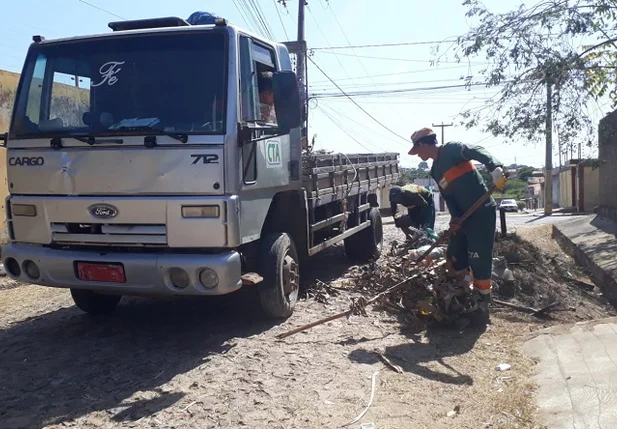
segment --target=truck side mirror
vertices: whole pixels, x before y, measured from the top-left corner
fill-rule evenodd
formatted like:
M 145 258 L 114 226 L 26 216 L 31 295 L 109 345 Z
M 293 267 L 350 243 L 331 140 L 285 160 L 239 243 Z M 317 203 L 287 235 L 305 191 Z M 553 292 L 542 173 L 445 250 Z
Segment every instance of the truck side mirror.
M 280 134 L 288 134 L 291 129 L 301 126 L 301 109 L 300 94 L 297 76 L 293 71 L 278 71 L 273 74 L 273 92 L 276 116 Z

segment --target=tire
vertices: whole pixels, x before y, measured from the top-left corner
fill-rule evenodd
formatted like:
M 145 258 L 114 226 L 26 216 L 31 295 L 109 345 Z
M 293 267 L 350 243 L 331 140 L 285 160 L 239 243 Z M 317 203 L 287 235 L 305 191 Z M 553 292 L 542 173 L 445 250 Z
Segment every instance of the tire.
M 71 289 L 71 295 L 76 306 L 81 310 L 93 316 L 98 315 L 109 314 L 115 309 L 122 296 L 120 295 L 106 295 L 97 293 L 89 290 Z
M 383 228 L 381 214 L 377 208 L 371 208 L 368 214 L 368 220 L 370 220 L 370 226 L 344 240 L 345 250 L 347 256 L 352 262 L 367 263 L 380 257 L 383 244 Z
M 261 262 L 263 281 L 258 287 L 261 308 L 266 317 L 273 319 L 282 319 L 291 316 L 298 299 L 300 280 L 298 258 L 298 254 L 292 239 L 287 233 L 274 233 L 262 238 L 261 257 Z

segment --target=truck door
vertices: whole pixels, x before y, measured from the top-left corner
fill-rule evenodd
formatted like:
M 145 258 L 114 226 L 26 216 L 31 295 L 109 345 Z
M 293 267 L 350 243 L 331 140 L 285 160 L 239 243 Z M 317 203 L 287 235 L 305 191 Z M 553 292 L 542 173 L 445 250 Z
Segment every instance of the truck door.
M 270 131 L 263 131 L 258 128 L 277 125 L 272 94 L 272 73 L 277 70 L 277 63 L 274 49 L 243 34 L 240 38 L 240 80 L 241 118 L 242 122 L 256 125 L 251 134 L 251 139 L 260 139 L 256 142 L 244 143 L 241 147 L 240 190 L 239 194 L 241 209 L 240 228 L 242 243 L 250 242 L 258 238 L 264 220 L 274 195 L 290 186 L 289 168 L 290 156 L 290 135 L 276 136 Z

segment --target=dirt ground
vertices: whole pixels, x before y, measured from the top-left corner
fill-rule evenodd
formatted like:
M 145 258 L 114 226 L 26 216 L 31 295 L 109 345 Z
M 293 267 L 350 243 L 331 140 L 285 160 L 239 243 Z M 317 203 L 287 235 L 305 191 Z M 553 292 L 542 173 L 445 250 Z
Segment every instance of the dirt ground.
M 173 299 L 159 300 L 124 298 L 112 317 L 96 320 L 74 308 L 68 291 L 5 282 L 0 292 L 0 428 L 272 428 L 335 428 L 353 422 L 373 399 L 367 413 L 349 428 L 541 428 L 534 422 L 533 386 L 527 381 L 535 363 L 518 352 L 523 336 L 550 324 L 613 314 L 595 291 L 567 302 L 574 310 L 555 313 L 549 319 L 538 319 L 514 310 L 496 308 L 488 332 L 460 331 L 435 327 L 418 334 L 395 315 L 382 311 L 368 311 L 368 317 L 354 316 L 349 320 L 341 319 L 282 340 L 275 339 L 276 334 L 349 308 L 351 292 L 325 295 L 317 282 L 335 283 L 351 268 L 339 246 L 316 259 L 312 276 L 317 287 L 299 303 L 293 317 L 281 324 L 261 320 L 253 309 L 251 293 L 212 299 Z M 519 229 L 519 235 L 566 259 L 554 245 L 545 226 L 527 232 Z M 575 294 L 574 286 L 555 284 L 557 296 Z M 390 225 L 384 225 L 387 242 L 401 235 Z M 495 367 L 503 362 L 511 365 L 510 371 L 498 372 Z M 572 275 L 584 277 L 584 271 Z

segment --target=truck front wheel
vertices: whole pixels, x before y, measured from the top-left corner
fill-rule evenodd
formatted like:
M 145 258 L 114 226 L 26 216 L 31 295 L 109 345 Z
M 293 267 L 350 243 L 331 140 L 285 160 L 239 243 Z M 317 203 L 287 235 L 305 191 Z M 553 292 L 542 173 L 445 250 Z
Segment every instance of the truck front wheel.
M 365 263 L 378 258 L 381 254 L 383 238 L 383 226 L 380 211 L 376 208 L 371 208 L 368 214 L 368 219 L 370 222 L 370 226 L 344 240 L 345 250 L 347 257 L 353 262 Z
M 300 280 L 299 272 L 298 255 L 293 241 L 287 233 L 275 233 L 266 236 L 262 240 L 261 273 L 264 280 L 258 287 L 261 307 L 266 316 L 270 318 L 286 318 L 292 315 L 298 297 Z
M 91 315 L 99 315 L 111 313 L 115 308 L 121 299 L 121 295 L 106 295 L 97 293 L 89 290 L 71 289 L 71 294 L 74 302 L 79 309 Z

